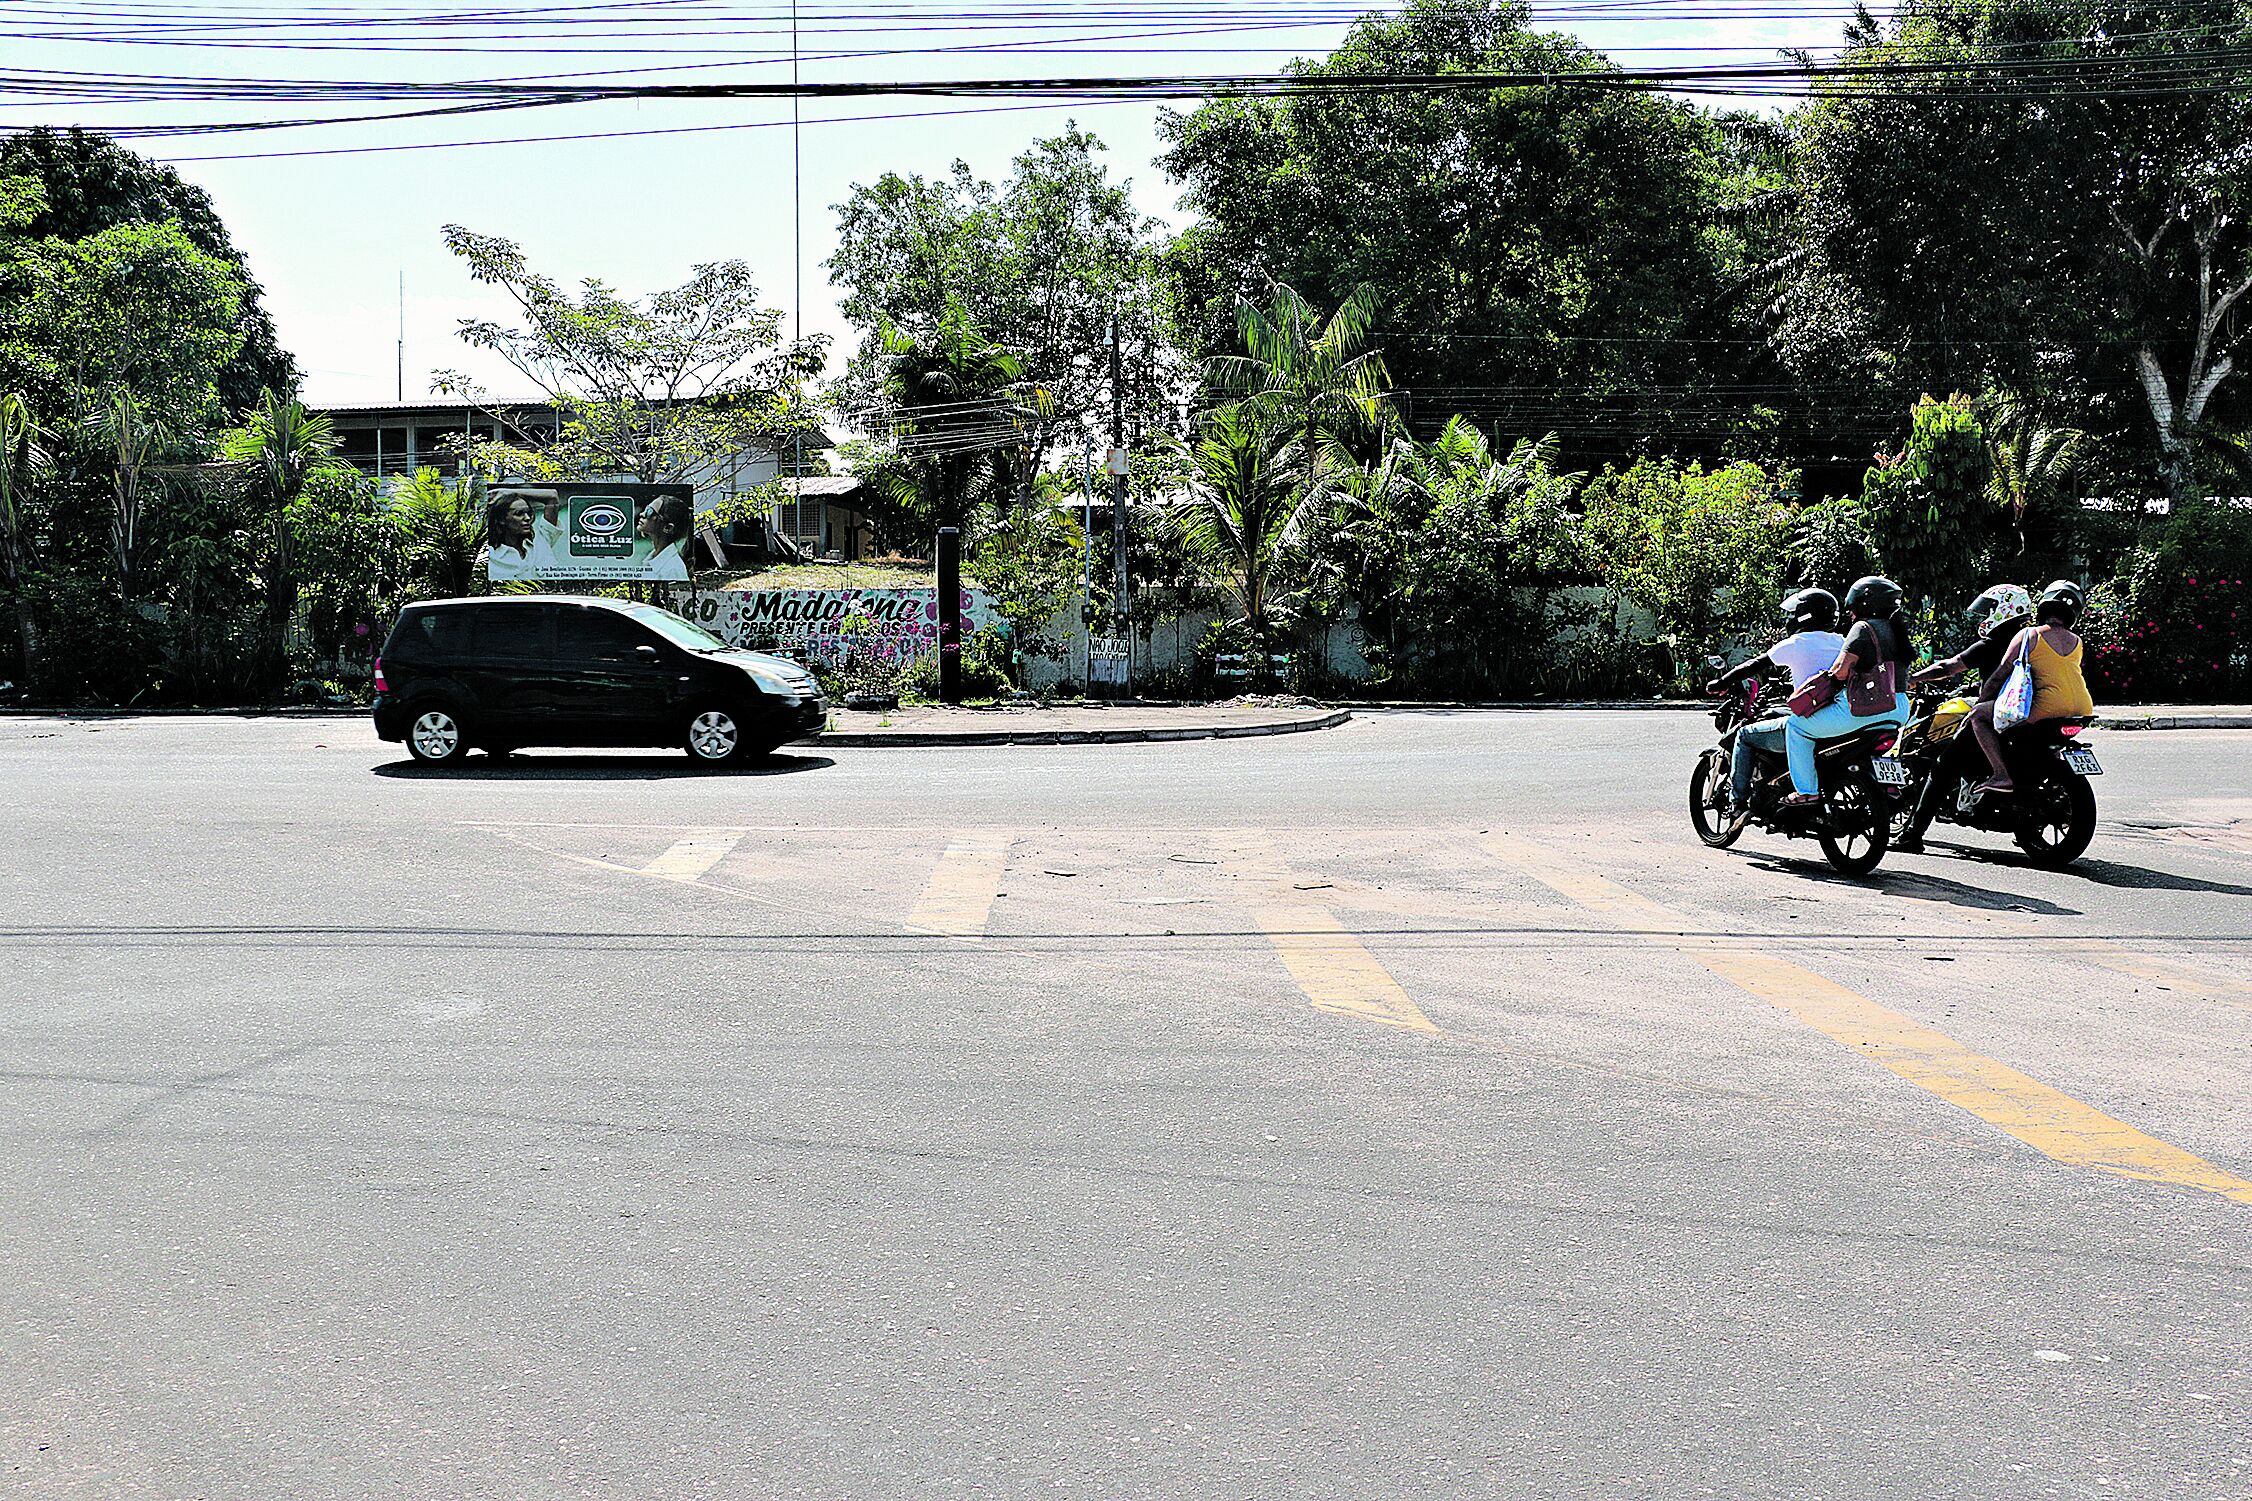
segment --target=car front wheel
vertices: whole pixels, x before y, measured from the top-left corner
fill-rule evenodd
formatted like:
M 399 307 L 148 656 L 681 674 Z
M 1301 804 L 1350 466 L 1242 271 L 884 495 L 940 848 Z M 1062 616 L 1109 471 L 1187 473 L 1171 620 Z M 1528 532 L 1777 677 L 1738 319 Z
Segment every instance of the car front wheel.
M 468 751 L 468 740 L 462 722 L 450 707 L 433 705 L 420 709 L 409 724 L 406 741 L 410 756 L 426 764 L 441 765 L 458 763 Z
M 689 714 L 685 736 L 685 747 L 691 758 L 701 764 L 716 766 L 738 764 L 760 753 L 754 734 L 740 710 L 729 706 L 704 705 Z

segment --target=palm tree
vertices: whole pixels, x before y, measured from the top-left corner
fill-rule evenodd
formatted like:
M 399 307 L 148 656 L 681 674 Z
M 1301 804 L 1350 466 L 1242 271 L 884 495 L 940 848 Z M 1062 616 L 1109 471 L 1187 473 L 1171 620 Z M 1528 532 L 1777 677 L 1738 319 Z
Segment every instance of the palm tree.
M 33 560 L 32 534 L 25 507 L 26 491 L 35 469 L 44 459 L 40 445 L 43 437 L 27 398 L 19 392 L 0 393 L 0 570 L 14 597 L 17 617 L 22 684 L 29 686 L 38 668 L 38 624 L 29 589 Z
M 255 491 L 267 512 L 270 535 L 269 561 L 266 569 L 267 643 L 271 664 L 280 666 L 288 627 L 295 612 L 297 589 L 294 571 L 290 513 L 313 473 L 331 462 L 338 443 L 330 417 L 307 411 L 296 399 L 280 397 L 269 389 L 241 427 L 227 433 L 220 444 L 223 458 L 251 469 Z
M 1284 551 L 1309 503 L 1282 462 L 1283 449 L 1246 409 L 1231 406 L 1208 414 L 1190 454 L 1196 506 L 1185 522 L 1188 537 L 1212 553 L 1227 576 L 1229 588 L 1255 646 L 1265 652 L 1288 609 L 1277 579 Z
M 102 445 L 110 471 L 111 503 L 110 529 L 120 597 L 129 600 L 133 597 L 145 504 L 144 481 L 147 468 L 168 441 L 168 434 L 149 414 L 145 404 L 129 390 L 121 389 L 84 425 Z
M 1014 488 L 1031 480 L 1019 459 L 1028 441 L 1025 421 L 1046 411 L 1047 393 L 1026 380 L 1019 357 L 984 334 L 959 298 L 953 298 L 938 323 L 918 334 L 887 323 L 878 330 L 886 356 L 885 383 L 894 404 L 870 415 L 889 429 L 901 462 L 876 481 L 907 509 L 928 515 L 936 527 L 966 527 L 970 517 L 987 504 L 1006 508 Z
M 2087 448 L 2089 435 L 2078 429 L 2055 429 L 2040 425 L 2032 408 L 2014 395 L 1999 392 L 1980 402 L 1978 414 L 1984 427 L 1991 466 L 1987 496 L 2007 511 L 2018 537 L 2018 552 L 2022 555 L 2028 548 L 2028 516 L 2060 503 Z
M 480 484 L 473 476 L 448 485 L 434 468 L 425 467 L 395 482 L 390 499 L 391 511 L 403 537 L 402 555 L 416 594 L 422 597 L 459 597 L 472 593 L 479 552 L 484 543 L 484 505 Z
M 1204 365 L 1207 385 L 1246 411 L 1256 424 L 1285 440 L 1287 462 L 1301 488 L 1310 488 L 1352 464 L 1353 452 L 1380 440 L 1389 424 L 1390 378 L 1381 354 L 1367 340 L 1378 309 L 1375 290 L 1362 285 L 1325 321 L 1297 291 L 1276 281 L 1264 308 L 1245 299 L 1238 304 L 1238 322 L 1245 353 L 1214 358 Z

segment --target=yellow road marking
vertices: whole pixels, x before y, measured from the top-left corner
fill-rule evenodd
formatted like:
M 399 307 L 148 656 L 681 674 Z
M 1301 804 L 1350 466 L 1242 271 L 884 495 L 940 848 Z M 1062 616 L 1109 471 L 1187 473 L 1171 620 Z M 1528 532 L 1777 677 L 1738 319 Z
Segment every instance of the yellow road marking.
M 730 854 L 744 836 L 740 831 L 691 835 L 676 842 L 665 852 L 640 870 L 643 875 L 684 882 L 696 881 Z
M 1690 935 L 1675 947 L 1710 972 L 1935 1095 L 2062 1163 L 2123 1176 L 2189 1187 L 2252 1205 L 2252 1182 L 2142 1131 L 1992 1058 L 1977 1053 L 1945 1034 L 1787 960 L 1700 944 Z M 1491 836 L 1485 844 L 1494 854 L 1587 909 L 1686 935 L 1691 925 L 1681 915 L 1564 859 L 1559 853 L 1513 836 Z
M 2252 1010 L 2252 986 L 2242 981 L 2209 974 L 2123 946 L 2119 941 L 2099 938 L 2059 938 L 2039 923 L 2007 912 L 1989 911 L 1967 914 L 1936 898 L 1917 896 L 1912 890 L 1894 893 L 1898 900 L 1919 904 L 1955 920 L 2028 938 L 2045 951 L 2076 956 L 2098 967 L 2166 986 L 2178 993 L 2238 1009 Z
M 938 934 L 981 941 L 998 894 L 1012 837 L 999 831 L 966 831 L 952 838 L 908 919 L 908 925 Z
M 1291 874 L 1265 836 L 1239 831 L 1231 841 L 1251 859 L 1237 863 L 1238 871 L 1261 887 L 1250 903 L 1252 915 L 1315 1010 L 1437 1036 L 1439 1030 L 1369 950 L 1329 909 L 1294 890 Z

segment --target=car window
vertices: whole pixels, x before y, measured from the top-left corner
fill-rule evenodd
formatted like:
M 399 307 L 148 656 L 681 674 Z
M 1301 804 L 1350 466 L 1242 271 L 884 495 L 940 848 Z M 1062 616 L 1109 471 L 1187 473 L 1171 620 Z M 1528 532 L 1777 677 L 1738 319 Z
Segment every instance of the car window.
M 691 651 L 708 652 L 727 650 L 727 642 L 667 610 L 647 605 L 635 605 L 627 613 L 635 620 L 664 636 L 668 640 Z
M 422 609 L 408 614 L 403 618 L 387 651 L 402 657 L 449 659 L 465 656 L 470 648 L 470 622 L 466 612 L 456 609 Z
M 476 653 L 480 658 L 490 660 L 544 660 L 548 655 L 548 610 L 543 607 L 521 605 L 478 609 L 476 627 Z
M 557 608 L 557 658 L 564 662 L 592 659 L 612 659 L 631 654 L 637 645 L 654 644 L 648 632 L 614 613 L 602 609 L 568 605 Z

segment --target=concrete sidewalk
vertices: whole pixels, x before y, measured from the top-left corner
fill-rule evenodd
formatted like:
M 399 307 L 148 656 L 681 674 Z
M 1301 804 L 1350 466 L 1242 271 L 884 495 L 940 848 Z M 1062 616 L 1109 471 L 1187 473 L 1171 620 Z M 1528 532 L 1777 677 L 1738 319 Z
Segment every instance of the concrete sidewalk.
M 2115 707 L 2098 707 L 2097 728 L 2108 730 L 2224 729 L 2252 729 L 2252 705 L 2130 705 Z
M 1352 710 L 1314 704 L 1245 704 L 1196 705 L 1123 703 L 1114 705 L 1077 704 L 1051 707 L 1020 705 L 986 708 L 919 706 L 886 711 L 836 710 L 819 744 L 840 747 L 891 747 L 1132 743 L 1252 737 L 1306 732 L 1336 727 L 1352 718 Z

